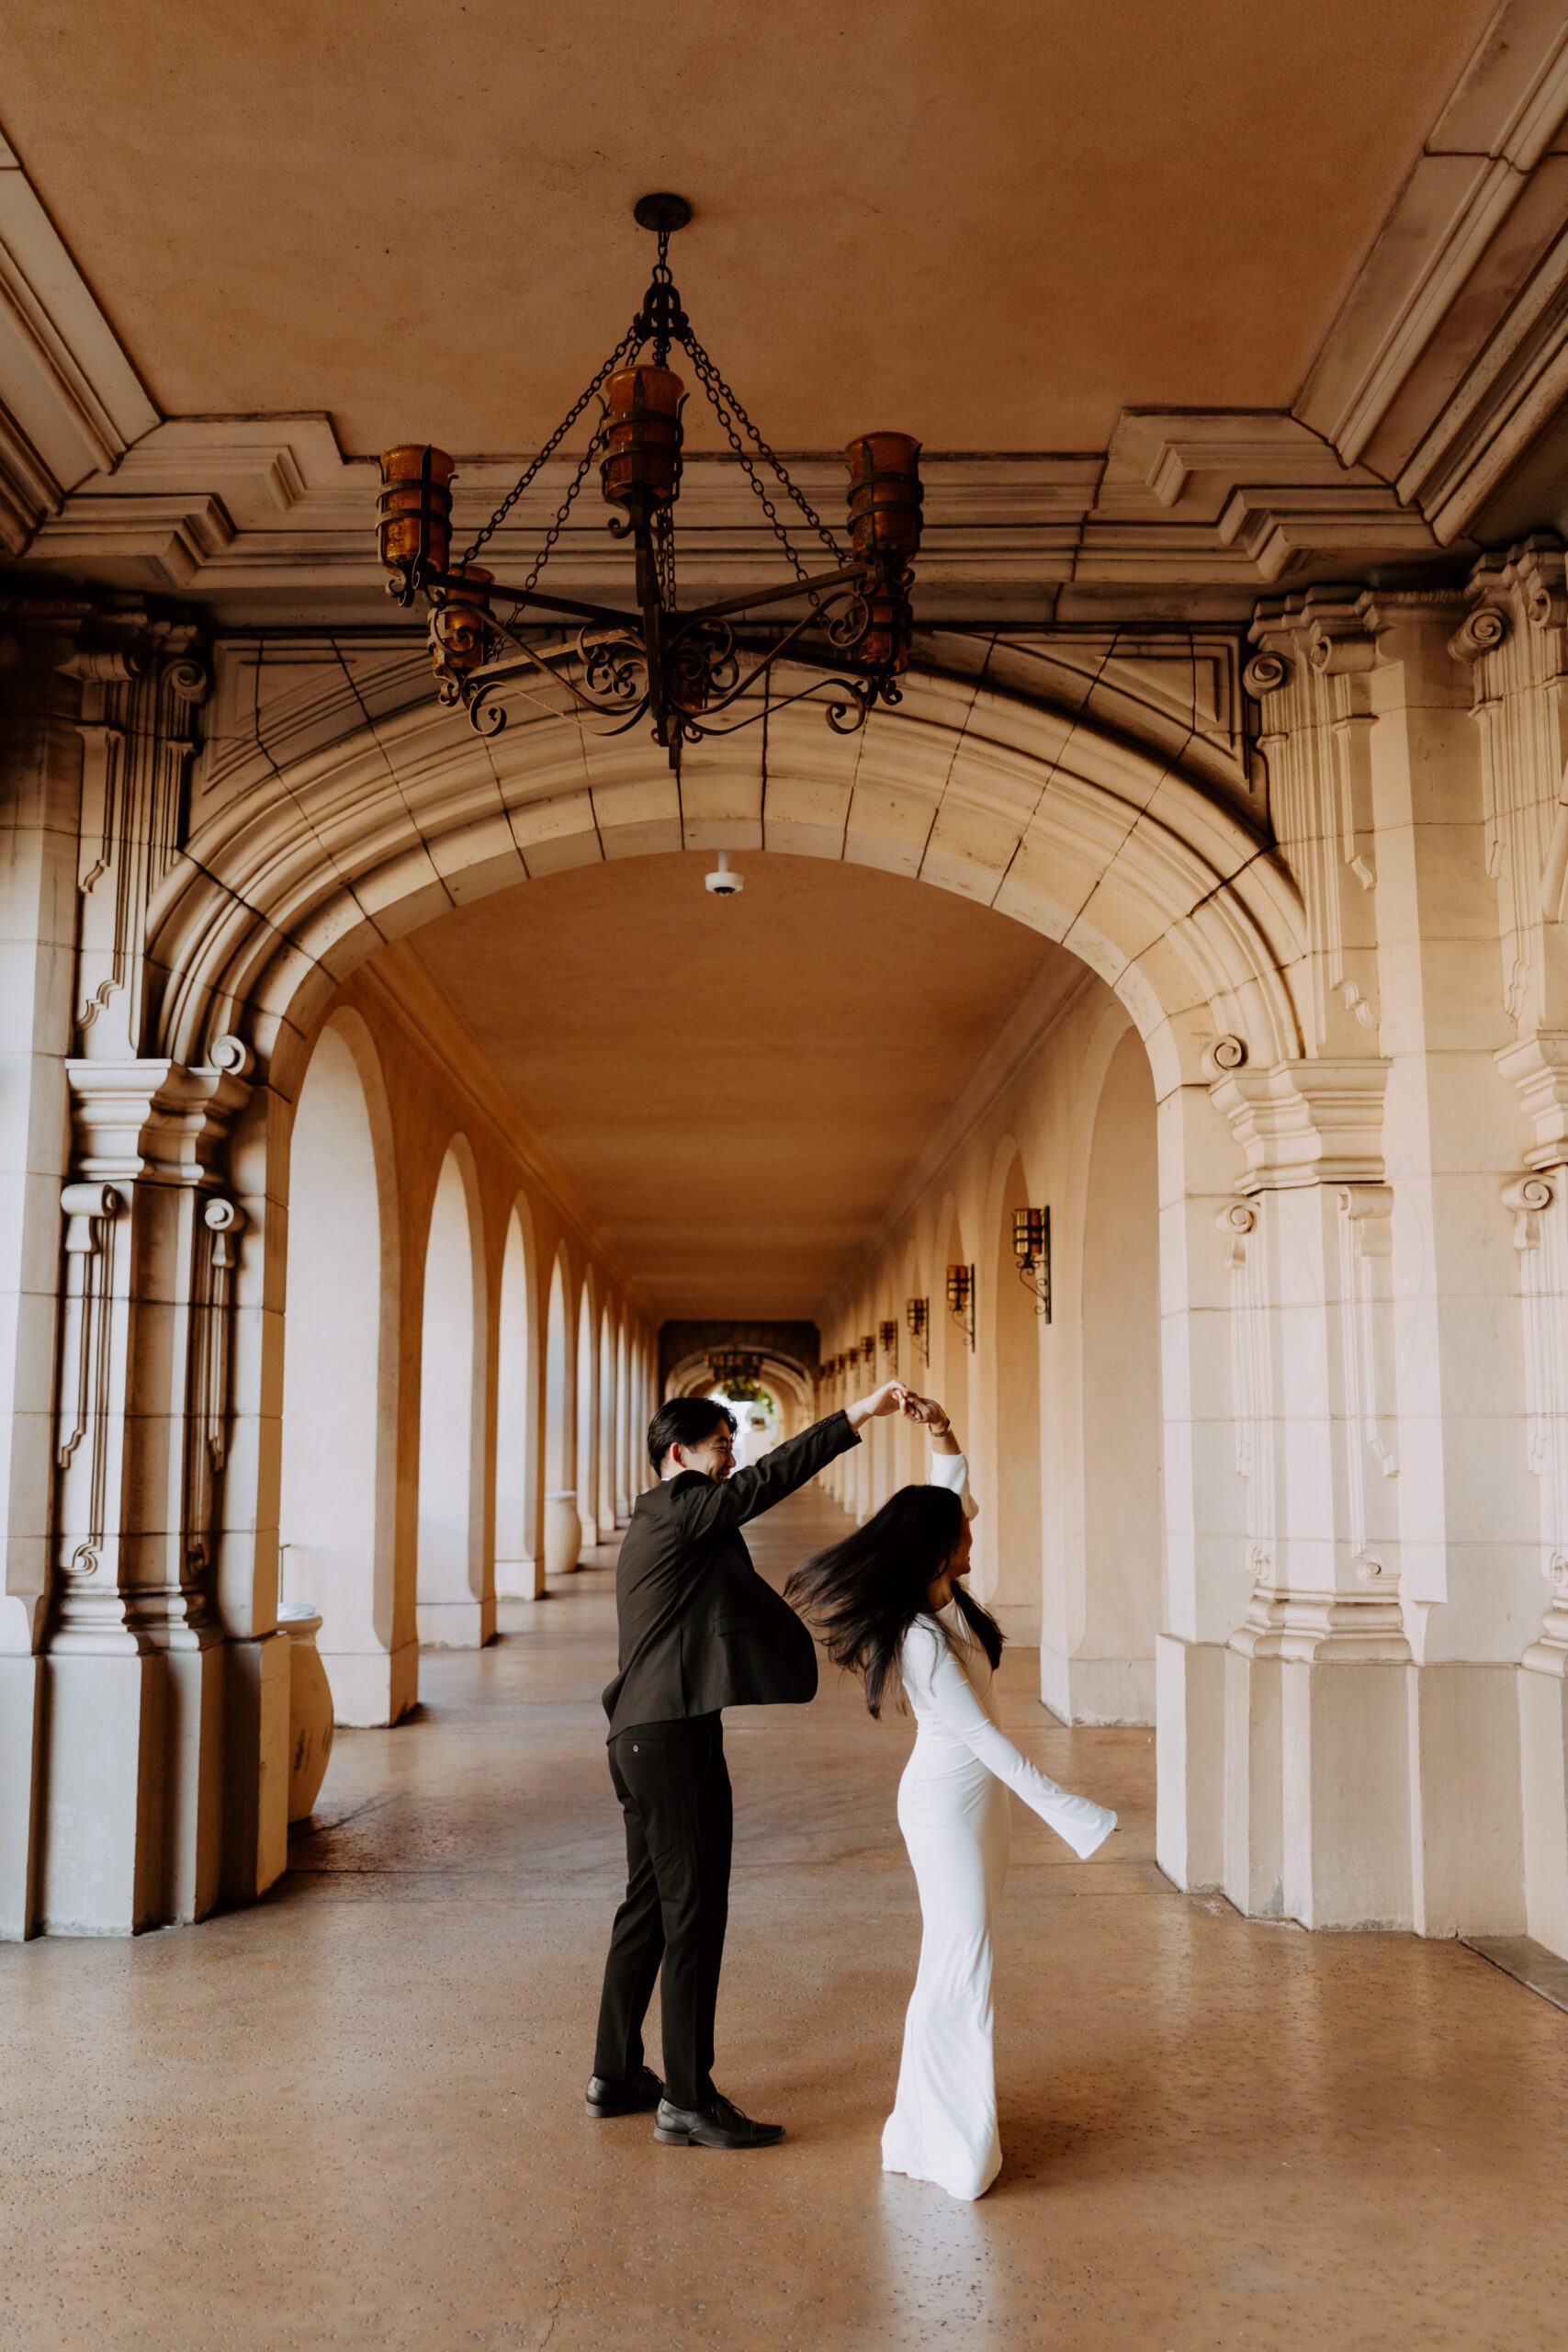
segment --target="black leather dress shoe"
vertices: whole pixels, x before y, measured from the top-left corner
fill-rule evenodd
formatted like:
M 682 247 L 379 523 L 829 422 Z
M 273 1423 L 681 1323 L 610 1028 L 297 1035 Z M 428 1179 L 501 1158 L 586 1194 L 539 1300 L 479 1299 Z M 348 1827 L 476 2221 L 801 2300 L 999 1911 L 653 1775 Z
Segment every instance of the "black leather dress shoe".
M 752 2121 L 722 2095 L 715 2093 L 709 2104 L 694 2109 L 679 2109 L 661 2098 L 657 2109 L 655 2139 L 663 2144 L 704 2147 L 730 2151 L 758 2148 L 775 2144 L 785 2136 L 783 2125 Z
M 661 2105 L 663 2086 L 660 2078 L 645 2065 L 635 2077 L 624 2081 L 592 2076 L 588 2083 L 585 2099 L 586 2113 L 600 2119 L 652 2111 Z

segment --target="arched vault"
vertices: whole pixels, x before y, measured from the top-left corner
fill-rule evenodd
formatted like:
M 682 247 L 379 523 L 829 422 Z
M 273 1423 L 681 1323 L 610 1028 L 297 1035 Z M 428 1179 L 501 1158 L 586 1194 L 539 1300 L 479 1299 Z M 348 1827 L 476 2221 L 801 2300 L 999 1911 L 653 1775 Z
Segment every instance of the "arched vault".
M 935 668 L 911 672 L 901 706 L 876 711 L 858 735 L 836 736 L 813 700 L 691 752 L 679 778 L 641 737 L 595 738 L 570 716 L 520 704 L 502 734 L 484 740 L 434 700 L 424 662 L 382 642 L 372 651 L 340 651 L 265 697 L 267 673 L 242 642 L 225 648 L 214 734 L 197 781 L 189 849 L 165 880 L 153 911 L 153 956 L 164 975 L 149 1049 L 195 1062 L 223 1031 L 246 1034 L 285 1092 L 319 1005 L 360 960 L 452 906 L 586 862 L 687 848 L 771 850 L 874 865 L 976 899 L 1066 944 L 1101 976 L 1125 1003 L 1147 1045 L 1159 1092 L 1201 1075 L 1201 1055 L 1217 1035 L 1235 1033 L 1262 1067 L 1302 1051 L 1294 987 L 1304 947 L 1297 888 L 1255 827 L 1216 787 L 1196 730 L 1138 741 L 1121 705 L 1110 716 L 1058 707 L 1043 667 L 1039 695 Z

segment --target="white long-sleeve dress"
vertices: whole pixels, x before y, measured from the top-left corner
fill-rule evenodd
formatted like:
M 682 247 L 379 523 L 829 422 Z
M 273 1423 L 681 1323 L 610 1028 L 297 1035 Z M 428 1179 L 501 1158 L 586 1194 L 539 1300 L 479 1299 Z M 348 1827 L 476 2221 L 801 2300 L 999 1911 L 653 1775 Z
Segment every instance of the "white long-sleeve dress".
M 1058 1787 L 1027 1760 L 998 1728 L 990 1711 L 991 1669 L 954 1605 L 915 1620 L 905 1638 L 899 1658 L 905 1693 L 919 1728 L 899 1787 L 897 1814 L 917 1880 L 923 1919 L 917 1983 L 907 2012 L 897 2100 L 882 2135 L 883 2169 L 934 2182 L 958 2199 L 983 2196 L 1000 2168 L 993 2056 L 992 1921 L 1005 1882 L 1010 1843 L 1010 1787 L 1081 1856 L 1090 1855 L 1116 1826 L 1116 1814 Z M 931 1462 L 931 1482 L 965 1493 L 966 1464 L 963 1455 L 937 1455 Z

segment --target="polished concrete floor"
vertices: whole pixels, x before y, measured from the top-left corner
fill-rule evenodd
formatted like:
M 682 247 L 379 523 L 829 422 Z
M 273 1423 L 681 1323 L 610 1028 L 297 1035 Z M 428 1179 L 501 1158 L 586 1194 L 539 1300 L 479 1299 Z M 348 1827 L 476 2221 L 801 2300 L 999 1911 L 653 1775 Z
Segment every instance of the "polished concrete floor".
M 1060 1731 L 1037 1706 L 1028 1653 L 1004 1665 L 1005 1718 L 1037 1761 L 1122 1810 L 1123 1832 L 1086 1866 L 1020 1809 L 999 1946 L 998 2050 L 1004 2171 L 975 2207 L 877 2168 L 919 1922 L 892 1810 L 908 1724 L 871 1724 L 849 1689 L 828 1689 L 812 1709 L 734 1713 L 726 1725 L 738 1808 L 737 1871 L 720 2022 L 720 2084 L 754 2112 L 789 2123 L 783 2147 L 743 2158 L 658 2148 L 646 2118 L 595 2124 L 581 2112 L 604 1938 L 618 1890 L 619 1838 L 595 1698 L 614 1654 L 610 1578 L 601 1565 L 531 1611 L 487 1653 L 426 1656 L 422 1717 L 392 1732 L 342 1734 L 315 1826 L 295 1842 L 293 1872 L 263 1906 L 133 1943 L 45 1942 L 2 1951 L 6 2124 L 0 2165 L 0 2343 L 7 2352 L 184 2352 L 184 2347 L 530 2347 L 530 2352 L 909 2352 L 927 2346 L 1165 2352 L 1481 2346 L 1542 2352 L 1563 2342 L 1568 2018 L 1461 1947 L 1390 1936 L 1306 1937 L 1173 1892 L 1152 1862 L 1153 1747 L 1144 1731 Z M 775 1573 L 840 1521 L 809 1497 L 761 1522 L 754 1549 Z

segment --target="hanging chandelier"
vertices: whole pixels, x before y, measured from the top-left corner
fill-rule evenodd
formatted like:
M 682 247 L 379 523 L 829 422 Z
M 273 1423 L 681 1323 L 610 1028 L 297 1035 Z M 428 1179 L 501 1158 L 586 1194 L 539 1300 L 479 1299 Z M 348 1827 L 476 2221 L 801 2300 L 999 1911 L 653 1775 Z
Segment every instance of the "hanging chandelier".
M 920 443 L 902 433 L 871 433 L 848 444 L 848 546 L 822 520 L 760 432 L 694 332 L 669 268 L 669 238 L 692 218 L 684 198 L 660 194 L 639 199 L 633 217 L 659 238 L 653 278 L 630 326 L 484 526 L 453 560 L 451 456 L 429 446 L 402 445 L 382 453 L 378 548 L 389 593 L 406 609 L 423 598 L 440 702 L 465 708 L 476 731 L 493 736 L 507 723 L 505 695 L 517 691 L 558 710 L 560 690 L 613 735 L 645 722 L 677 767 L 682 745 L 733 731 L 804 695 L 823 695 L 829 725 L 842 734 L 856 731 L 877 703 L 897 704 L 910 652 L 912 567 L 921 531 Z M 683 380 L 667 363 L 682 351 L 790 567 L 790 577 L 683 612 L 678 604 L 675 510 L 682 478 Z M 635 611 L 604 607 L 556 594 L 541 582 L 595 459 L 614 537 L 632 542 Z M 522 582 L 503 582 L 476 560 L 585 416 L 590 436 Z M 807 684 L 778 696 L 770 673 L 788 655 L 819 672 Z M 776 623 L 772 612 L 799 602 L 805 611 Z M 805 530 L 814 542 L 808 560 L 794 536 Z

